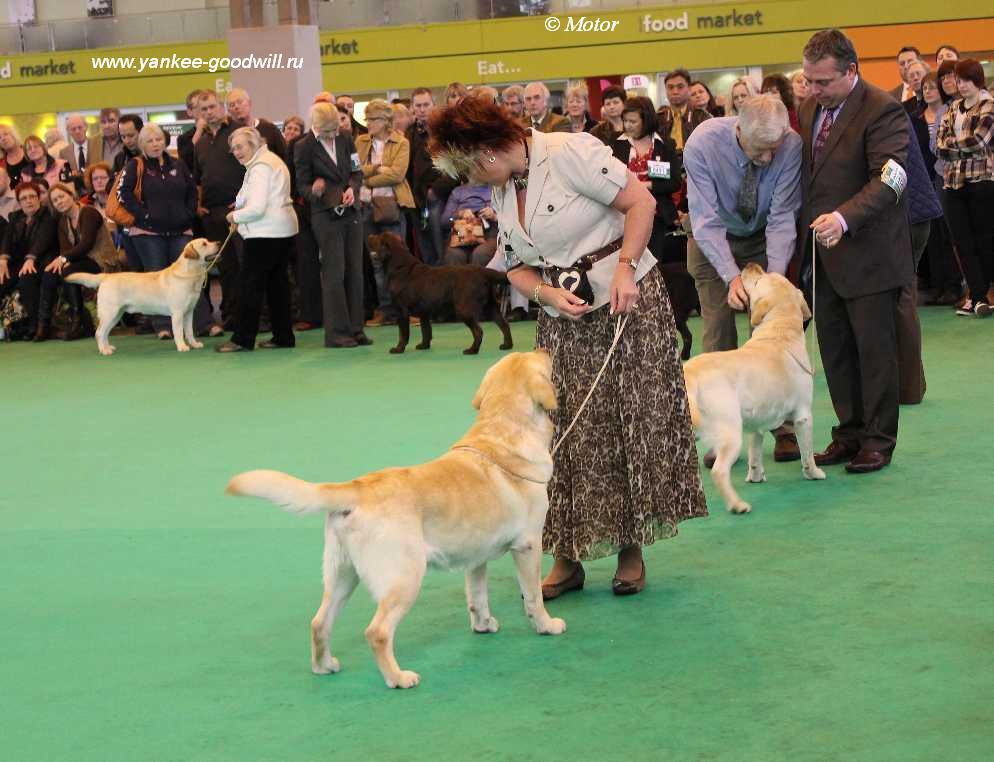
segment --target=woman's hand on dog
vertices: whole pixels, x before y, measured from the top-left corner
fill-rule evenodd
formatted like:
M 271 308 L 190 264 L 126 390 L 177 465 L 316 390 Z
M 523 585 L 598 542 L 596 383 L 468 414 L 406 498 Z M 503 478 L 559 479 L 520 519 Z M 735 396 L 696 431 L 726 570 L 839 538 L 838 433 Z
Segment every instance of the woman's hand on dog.
M 640 296 L 640 291 L 635 279 L 635 270 L 627 265 L 619 265 L 616 269 L 610 287 L 610 314 L 628 313 L 633 310 Z

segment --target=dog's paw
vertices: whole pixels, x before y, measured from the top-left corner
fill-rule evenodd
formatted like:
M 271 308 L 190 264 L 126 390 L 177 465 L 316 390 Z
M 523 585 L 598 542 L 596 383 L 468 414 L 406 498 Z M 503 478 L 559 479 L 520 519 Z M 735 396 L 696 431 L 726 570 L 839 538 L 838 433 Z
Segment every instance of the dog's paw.
M 558 635 L 566 632 L 567 627 L 564 619 L 549 617 L 546 621 L 541 624 L 536 623 L 536 629 L 539 635 Z
M 333 674 L 337 673 L 342 669 L 338 659 L 328 654 L 326 654 L 319 663 L 312 663 L 312 672 L 318 675 Z
M 386 679 L 386 683 L 389 688 L 395 688 L 406 689 L 416 687 L 420 681 L 420 675 L 412 671 L 400 671 L 397 675 Z
M 190 346 L 194 349 L 201 349 L 205 346 L 202 342 L 194 340 L 190 342 Z
M 820 468 L 816 466 L 802 468 L 805 479 L 812 480 L 823 480 L 827 478 L 826 473 Z
M 501 350 L 505 350 L 503 351 L 509 350 L 513 348 L 513 344 L 511 343 L 502 343 L 499 348 Z
M 179 344 L 181 345 L 177 345 L 177 351 L 182 352 L 189 352 L 191 347 L 186 344 Z
M 751 512 L 751 505 L 743 501 L 740 500 L 735 503 L 730 504 L 728 508 L 729 512 L 737 514 L 742 514 Z
M 405 352 L 405 347 L 401 346 L 396 346 L 389 349 L 389 354 L 401 354 Z
M 464 350 L 463 349 L 463 354 L 466 355 L 475 355 L 479 353 L 479 349 L 477 348 L 475 349 L 471 347 Z
M 424 343 L 423 342 L 416 345 L 415 344 L 415 349 L 418 350 L 430 350 L 430 344 Z
M 750 468 L 746 478 L 746 483 L 761 483 L 766 482 L 766 478 L 765 471 L 761 469 L 754 469 Z
M 100 347 L 99 350 L 100 354 L 106 356 L 112 355 L 117 348 L 111 345 L 106 345 L 108 346 Z
M 476 633 L 482 634 L 495 633 L 499 631 L 499 623 L 497 619 L 491 616 L 486 619 L 479 619 L 471 623 L 472 630 Z

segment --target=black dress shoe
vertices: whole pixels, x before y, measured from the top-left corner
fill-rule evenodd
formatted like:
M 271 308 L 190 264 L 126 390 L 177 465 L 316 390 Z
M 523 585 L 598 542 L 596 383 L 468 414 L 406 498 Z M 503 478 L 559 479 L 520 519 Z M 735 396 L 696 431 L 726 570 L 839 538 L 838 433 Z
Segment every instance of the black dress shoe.
M 221 353 L 232 353 L 236 352 L 249 351 L 249 349 L 232 341 L 228 341 L 215 347 L 215 351 Z
M 856 456 L 846 465 L 846 472 L 854 474 L 859 474 L 870 473 L 881 470 L 889 464 L 891 460 L 891 455 L 877 451 L 864 450 L 860 450 Z
M 559 583 L 553 584 L 542 584 L 542 590 L 543 600 L 552 600 L 568 592 L 582 590 L 585 582 L 585 573 L 582 565 L 577 565 L 575 571 L 566 579 Z
M 800 460 L 801 457 L 796 436 L 793 432 L 776 437 L 774 453 L 774 458 L 775 462 L 788 462 Z
M 835 465 L 850 461 L 859 451 L 857 448 L 851 447 L 837 440 L 833 440 L 826 450 L 815 454 L 814 458 L 816 465 L 820 466 Z
M 359 346 L 358 342 L 354 339 L 349 337 L 344 338 L 339 338 L 331 340 L 325 344 L 326 348 L 353 348 Z
M 624 596 L 636 594 L 644 590 L 646 573 L 644 561 L 643 560 L 640 578 L 636 580 L 632 581 L 620 579 L 615 576 L 612 581 L 612 590 L 615 595 L 620 596 Z
M 361 332 L 353 337 L 356 342 L 358 346 L 369 346 L 374 343 L 372 339 L 368 337 L 365 333 Z
M 290 344 L 279 343 L 273 340 L 268 340 L 257 344 L 258 348 L 267 349 L 292 348 L 296 345 Z

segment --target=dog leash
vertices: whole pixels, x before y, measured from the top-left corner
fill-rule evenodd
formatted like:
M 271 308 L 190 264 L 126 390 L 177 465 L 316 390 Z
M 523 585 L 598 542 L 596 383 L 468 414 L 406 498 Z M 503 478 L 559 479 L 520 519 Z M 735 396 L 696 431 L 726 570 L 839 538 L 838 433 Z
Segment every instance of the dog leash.
M 211 261 L 206 264 L 200 285 L 200 290 L 203 290 L 208 280 L 210 271 L 220 260 L 228 243 L 237 229 L 237 223 L 230 223 L 228 235 L 223 242 L 217 253 Z
M 579 419 L 597 387 L 620 340 L 623 331 L 631 314 L 627 313 L 623 316 L 619 315 L 615 327 L 614 338 L 602 365 L 591 387 L 576 413 L 572 421 L 551 450 L 552 457 L 556 453 Z

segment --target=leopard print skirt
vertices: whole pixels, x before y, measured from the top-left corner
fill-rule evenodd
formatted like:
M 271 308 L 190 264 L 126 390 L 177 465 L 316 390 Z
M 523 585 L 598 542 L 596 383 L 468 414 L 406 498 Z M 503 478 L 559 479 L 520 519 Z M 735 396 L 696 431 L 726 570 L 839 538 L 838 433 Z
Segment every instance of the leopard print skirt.
M 644 546 L 675 536 L 680 521 L 707 515 L 670 297 L 656 268 L 640 281 L 641 295 L 608 366 L 586 408 L 555 457 L 543 543 L 545 553 L 571 560 L 589 560 L 611 555 L 628 546 Z M 577 321 L 551 317 L 540 311 L 535 345 L 550 352 L 560 408 L 551 415 L 556 427 L 555 442 L 569 425 L 593 383 L 614 338 L 616 320 L 605 306 Z

